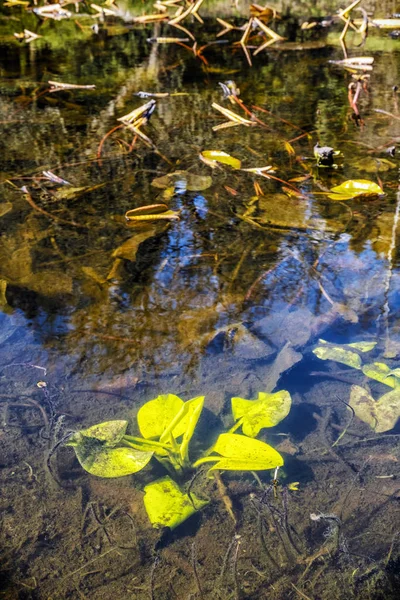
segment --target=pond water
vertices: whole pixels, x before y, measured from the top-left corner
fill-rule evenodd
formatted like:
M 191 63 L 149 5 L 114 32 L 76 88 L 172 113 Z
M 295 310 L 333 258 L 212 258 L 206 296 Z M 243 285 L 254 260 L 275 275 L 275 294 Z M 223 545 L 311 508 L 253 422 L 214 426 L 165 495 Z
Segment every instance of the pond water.
M 180 44 L 148 42 L 148 38 L 187 35 L 162 23 L 139 25 L 128 16 L 154 12 L 151 6 L 134 3 L 116 17 L 101 18 L 97 33 L 90 28 L 97 21 L 76 15 L 66 20 L 43 20 L 17 6 L 0 9 L 0 378 L 0 480 L 0 597 L 8 599 L 242 599 L 387 599 L 399 597 L 399 400 L 395 370 L 400 350 L 398 224 L 400 205 L 398 171 L 400 52 L 397 39 L 373 28 L 363 47 L 361 34 L 348 34 L 347 57 L 373 57 L 362 69 L 344 70 L 339 26 L 300 29 L 297 15 L 309 16 L 304 2 L 296 5 L 294 15 L 268 24 L 286 39 L 253 56 L 251 68 L 238 41 L 243 31 L 220 36 L 216 15 L 241 27 L 248 16 L 248 6 L 211 3 L 200 9 L 205 25 L 184 21 L 197 38 L 196 56 L 191 39 Z M 166 473 L 155 465 L 136 475 L 107 480 L 87 474 L 63 441 L 69 433 L 109 420 L 129 419 L 134 434 L 137 409 L 160 394 L 174 393 L 185 400 L 204 394 L 205 407 L 190 448 L 196 457 L 232 426 L 231 397 L 251 398 L 286 389 L 293 399 L 290 413 L 280 424 L 257 435 L 282 453 L 285 463 L 273 485 L 274 470 L 223 473 L 221 485 L 201 474 L 189 483 L 199 496 L 212 501 L 172 532 L 152 528 L 143 506 L 143 487 Z M 331 188 L 352 179 L 379 185 L 383 193 L 332 199 Z M 152 204 L 163 204 L 180 219 L 127 222 L 125 212 Z M 157 94 L 152 116 L 135 131 L 117 119 L 150 102 L 137 92 Z M 222 151 L 239 160 L 241 168 L 200 160 L 202 151 Z M 314 151 L 316 143 L 338 150 L 331 167 L 318 166 Z M 320 358 L 326 350 L 356 354 L 359 368 Z M 236 127 L 217 128 L 228 120 L 215 105 L 248 120 Z M 225 98 L 221 84 L 233 80 L 240 91 L 237 100 Z M 43 36 L 27 44 L 12 35 L 27 29 Z M 49 90 L 49 80 L 95 88 Z M 346 344 L 369 341 L 373 349 L 351 348 Z M 255 30 L 248 44 L 252 53 L 260 38 Z M 313 14 L 330 14 L 322 4 L 311 9 Z M 358 402 L 352 385 L 364 388 Z M 372 403 L 389 392 L 393 394 L 377 406 Z M 388 17 L 394 9 L 390 3 L 380 16 Z

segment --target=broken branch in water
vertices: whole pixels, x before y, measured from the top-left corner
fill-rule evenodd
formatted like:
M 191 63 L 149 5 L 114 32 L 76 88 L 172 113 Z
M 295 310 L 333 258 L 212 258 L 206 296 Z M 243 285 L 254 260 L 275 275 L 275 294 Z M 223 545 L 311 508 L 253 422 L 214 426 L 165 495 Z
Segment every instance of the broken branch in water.
M 53 81 L 51 81 L 49 79 L 48 83 L 50 86 L 49 92 L 55 92 L 63 90 L 82 89 L 95 89 L 96 85 L 92 84 L 88 85 L 82 85 L 65 83 Z
M 76 221 L 69 221 L 57 216 L 50 213 L 40 207 L 34 202 L 30 193 L 27 187 L 23 186 L 21 190 L 24 194 L 26 201 L 36 210 L 47 217 L 58 222 L 73 226 L 87 229 L 88 227 L 75 222 Z

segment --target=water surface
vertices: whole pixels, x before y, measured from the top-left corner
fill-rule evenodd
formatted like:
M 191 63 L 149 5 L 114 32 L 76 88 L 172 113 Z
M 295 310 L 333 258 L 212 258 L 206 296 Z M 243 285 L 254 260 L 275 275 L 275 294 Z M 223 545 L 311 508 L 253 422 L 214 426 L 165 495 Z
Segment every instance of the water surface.
M 351 384 L 369 385 L 375 399 L 390 388 L 338 363 L 321 361 L 312 352 L 320 338 L 341 344 L 366 340 L 378 342 L 369 358 L 395 368 L 399 352 L 398 157 L 387 151 L 399 139 L 397 44 L 383 33 L 368 40 L 365 48 L 349 47 L 349 55 L 374 57 L 373 71 L 354 76 L 331 62 L 343 59 L 336 33 L 302 33 L 287 21 L 275 25 L 292 43 L 257 55 L 251 69 L 239 48 L 230 43 L 208 46 L 197 59 L 187 46 L 150 44 L 146 39 L 172 33 L 158 24 L 144 28 L 117 20 L 106 22 L 95 36 L 86 23 L 46 21 L 38 31 L 43 37 L 27 45 L 12 38 L 13 31 L 36 27 L 33 15 L 4 9 L 1 20 L 0 59 L 1 305 L 0 322 L 2 527 L 0 548 L 3 598 L 254 598 L 395 598 L 398 557 L 398 427 L 379 435 L 355 417 L 337 447 L 331 447 L 350 420 L 348 404 Z M 281 389 L 290 391 L 294 403 L 288 419 L 259 437 L 281 450 L 285 460 L 279 499 L 267 498 L 252 475 L 240 474 L 224 478 L 238 518 L 236 528 L 214 490 L 214 502 L 170 536 L 152 530 L 142 507 L 142 489 L 155 473 L 109 481 L 83 473 L 69 448 L 51 451 L 64 434 L 105 420 L 131 418 L 143 403 L 160 394 L 172 392 L 186 399 L 205 394 L 207 410 L 194 444 L 211 443 L 217 434 L 230 425 L 230 397 L 250 398 Z M 235 80 L 242 103 L 264 123 L 212 131 L 225 118 L 211 106 L 213 102 L 249 118 L 240 108 L 224 99 L 219 81 Z M 164 93 L 143 132 L 153 141 L 153 149 L 121 125 L 117 119 L 148 101 L 134 95 L 140 91 Z M 162 202 L 179 213 L 180 221 L 128 226 L 123 215 L 132 208 Z M 338 203 L 326 196 L 330 188 L 352 178 L 379 183 L 385 194 Z M 212 169 L 198 158 L 203 150 L 221 150 L 241 160 L 243 169 L 271 166 L 278 180 L 224 166 Z M 312 147 L 318 142 L 341 152 L 332 169 L 318 168 Z M 49 91 L 48 80 L 96 86 L 94 90 Z M 215 39 L 218 28 L 211 17 L 198 33 L 199 45 Z M 356 110 L 349 103 L 349 86 L 361 82 Z M 71 185 L 52 184 L 42 172 L 50 171 Z M 271 472 L 261 472 L 261 484 L 269 491 Z M 154 180 L 177 171 L 166 186 Z M 299 480 L 299 492 L 288 492 L 287 484 Z

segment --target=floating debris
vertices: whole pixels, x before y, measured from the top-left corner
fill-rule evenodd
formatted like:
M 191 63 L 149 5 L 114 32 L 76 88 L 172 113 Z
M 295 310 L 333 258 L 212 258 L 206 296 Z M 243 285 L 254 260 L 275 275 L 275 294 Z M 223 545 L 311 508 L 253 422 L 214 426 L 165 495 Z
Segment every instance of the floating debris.
M 42 36 L 30 31 L 31 30 L 23 29 L 25 30 L 21 33 L 14 33 L 14 37 L 15 37 L 20 40 L 25 40 L 26 43 L 29 43 L 37 39 L 42 37 Z
M 81 89 L 94 89 L 97 87 L 94 84 L 84 85 L 65 83 L 55 81 L 51 81 L 49 80 L 48 82 L 50 86 L 50 92 L 55 92 L 64 90 Z

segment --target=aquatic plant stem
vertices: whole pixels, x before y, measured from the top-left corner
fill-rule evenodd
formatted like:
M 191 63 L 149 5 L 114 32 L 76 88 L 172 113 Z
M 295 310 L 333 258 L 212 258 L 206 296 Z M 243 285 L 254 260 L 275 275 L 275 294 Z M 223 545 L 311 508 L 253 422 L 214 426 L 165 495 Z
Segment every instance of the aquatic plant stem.
M 346 402 L 337 396 L 337 398 L 347 406 L 350 410 L 352 414 L 347 424 L 337 439 L 332 445 L 332 447 L 336 446 L 338 443 L 344 436 L 351 425 L 355 416 L 355 412 L 353 408 Z

